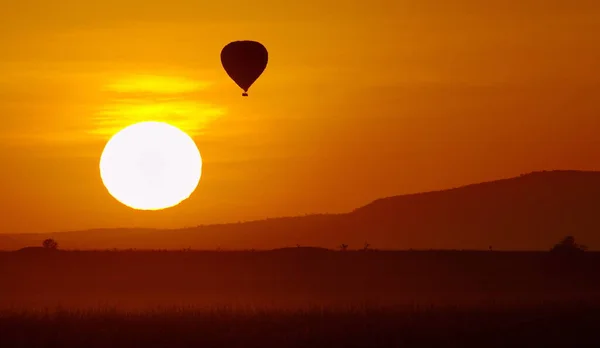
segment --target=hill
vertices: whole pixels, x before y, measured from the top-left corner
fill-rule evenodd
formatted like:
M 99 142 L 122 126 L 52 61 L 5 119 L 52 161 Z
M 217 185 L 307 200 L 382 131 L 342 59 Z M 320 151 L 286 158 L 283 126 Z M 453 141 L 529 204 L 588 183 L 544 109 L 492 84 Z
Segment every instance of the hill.
M 495 250 L 547 250 L 565 235 L 575 235 L 578 241 L 595 249 L 600 245 L 600 219 L 596 216 L 600 205 L 600 172 L 570 171 L 533 172 L 519 177 L 476 184 L 445 190 L 382 198 L 346 214 L 329 214 L 279 218 L 239 223 L 211 225 L 176 230 L 124 229 L 93 230 L 47 234 L 22 234 L 0 235 L 0 249 L 11 250 L 39 244 L 45 238 L 54 237 L 62 248 L 79 249 L 134 248 L 141 249 L 270 249 L 297 245 L 336 248 L 342 243 L 348 244 L 350 249 L 362 248 L 366 240 L 375 248 L 388 249 L 487 249 L 490 245 Z

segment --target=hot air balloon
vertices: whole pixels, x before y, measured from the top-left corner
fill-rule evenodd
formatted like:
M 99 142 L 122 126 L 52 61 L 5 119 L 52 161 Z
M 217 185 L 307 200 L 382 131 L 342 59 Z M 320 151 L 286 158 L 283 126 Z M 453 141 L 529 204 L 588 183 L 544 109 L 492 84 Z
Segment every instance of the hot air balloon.
M 250 87 L 264 71 L 267 65 L 268 59 L 268 53 L 266 49 L 260 42 L 245 40 L 243 41 L 235 41 L 228 44 L 221 50 L 221 62 L 226 72 L 229 76 L 243 91 L 242 96 L 248 96 L 247 92 Z

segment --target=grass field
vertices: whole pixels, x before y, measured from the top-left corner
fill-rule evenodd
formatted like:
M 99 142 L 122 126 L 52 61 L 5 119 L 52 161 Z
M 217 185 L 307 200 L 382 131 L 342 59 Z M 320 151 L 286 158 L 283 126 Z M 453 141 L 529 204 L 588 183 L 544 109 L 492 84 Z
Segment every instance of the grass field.
M 65 251 L 46 253 L 14 252 L 0 253 L 0 347 L 171 347 L 374 347 L 593 347 L 600 346 L 600 304 L 599 253 L 589 253 L 573 259 L 556 258 L 548 253 L 441 251 L 406 252 L 396 251 L 348 252 L 292 249 L 254 252 L 136 251 L 111 252 Z
M 472 347 L 561 347 L 598 346 L 600 339 L 598 334 L 600 306 L 586 304 L 574 304 L 567 306 L 541 304 L 536 306 L 463 308 L 449 307 L 417 307 L 377 308 L 360 307 L 340 308 L 310 308 L 303 310 L 286 311 L 270 309 L 266 310 L 249 307 L 227 308 L 162 308 L 140 312 L 126 312 L 111 308 L 72 311 L 54 310 L 4 311 L 0 313 L 0 347 L 171 347 L 278 347 Z

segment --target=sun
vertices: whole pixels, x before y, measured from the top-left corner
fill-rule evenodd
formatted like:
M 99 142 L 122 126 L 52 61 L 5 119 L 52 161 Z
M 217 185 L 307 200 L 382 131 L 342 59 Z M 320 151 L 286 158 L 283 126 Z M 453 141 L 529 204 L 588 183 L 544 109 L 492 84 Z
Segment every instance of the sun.
M 107 142 L 100 159 L 100 174 L 104 185 L 108 191 L 116 200 L 129 207 L 140 210 L 157 210 L 173 207 L 189 197 L 195 190 L 200 180 L 202 167 L 202 160 L 199 150 L 191 137 L 177 127 L 161 122 L 142 122 L 128 126 L 117 133 Z

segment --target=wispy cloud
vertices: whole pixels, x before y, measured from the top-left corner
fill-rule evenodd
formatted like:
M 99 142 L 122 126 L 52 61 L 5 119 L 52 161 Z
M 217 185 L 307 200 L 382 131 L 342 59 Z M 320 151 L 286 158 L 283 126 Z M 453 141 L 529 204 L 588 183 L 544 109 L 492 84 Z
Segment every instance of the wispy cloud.
M 179 77 L 148 75 L 134 75 L 125 77 L 108 84 L 103 89 L 111 94 L 109 100 L 99 108 L 94 117 L 94 128 L 90 130 L 90 134 L 105 136 L 111 136 L 121 129 L 131 124 L 146 121 L 157 121 L 166 122 L 178 127 L 193 136 L 201 132 L 209 122 L 217 118 L 225 113 L 224 108 L 199 100 L 202 90 L 209 88 L 211 84 L 205 81 L 199 81 L 187 78 Z
M 105 86 L 105 90 L 121 93 L 144 93 L 171 94 L 177 94 L 193 92 L 208 88 L 211 84 L 205 81 L 199 81 L 182 77 L 173 77 L 150 75 L 135 75 L 126 77 L 112 83 L 110 83 Z

